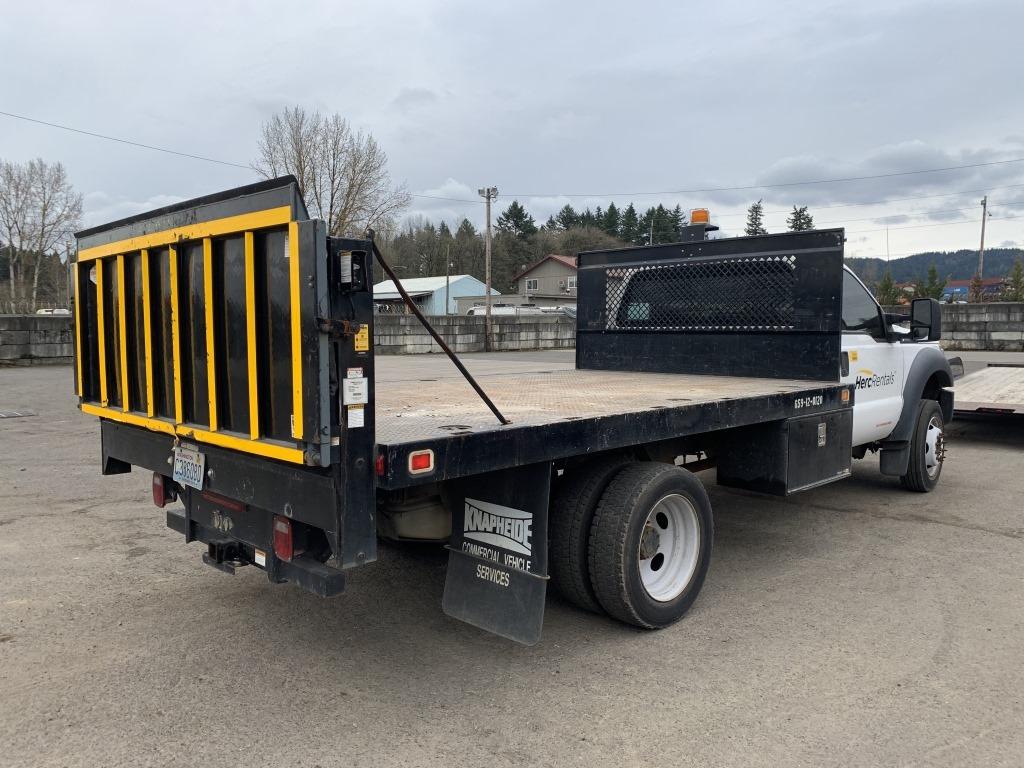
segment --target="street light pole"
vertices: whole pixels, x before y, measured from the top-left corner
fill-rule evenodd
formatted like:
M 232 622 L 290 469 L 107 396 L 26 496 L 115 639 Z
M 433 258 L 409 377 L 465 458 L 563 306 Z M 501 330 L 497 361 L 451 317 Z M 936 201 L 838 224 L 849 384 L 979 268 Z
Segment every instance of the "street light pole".
M 985 227 L 987 215 L 987 195 L 981 199 L 982 213 L 982 220 L 980 246 L 979 251 L 978 274 L 979 279 L 983 278 L 985 231 Z
M 479 195 L 485 198 L 486 208 L 485 253 L 485 351 L 491 351 L 492 345 L 491 287 L 491 265 L 492 243 L 491 210 L 492 200 L 496 198 L 498 193 L 497 187 L 478 188 Z

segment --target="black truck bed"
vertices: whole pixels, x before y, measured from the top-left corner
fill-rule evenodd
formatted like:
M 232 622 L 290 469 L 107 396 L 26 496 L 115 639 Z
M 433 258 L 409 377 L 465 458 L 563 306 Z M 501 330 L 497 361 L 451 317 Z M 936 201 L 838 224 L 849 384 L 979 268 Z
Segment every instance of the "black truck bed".
M 583 370 L 553 370 L 543 362 L 536 363 L 537 370 L 476 375 L 477 379 L 512 424 L 501 426 L 463 379 L 453 369 L 451 376 L 438 376 L 414 356 L 392 359 L 376 378 L 376 432 L 379 449 L 387 456 L 385 477 L 380 478 L 381 487 L 396 488 L 417 484 L 404 469 L 408 452 L 426 448 L 434 449 L 439 472 L 432 478 L 438 480 L 540 461 L 823 412 L 846 406 L 841 397 L 845 387 L 837 383 L 784 379 Z

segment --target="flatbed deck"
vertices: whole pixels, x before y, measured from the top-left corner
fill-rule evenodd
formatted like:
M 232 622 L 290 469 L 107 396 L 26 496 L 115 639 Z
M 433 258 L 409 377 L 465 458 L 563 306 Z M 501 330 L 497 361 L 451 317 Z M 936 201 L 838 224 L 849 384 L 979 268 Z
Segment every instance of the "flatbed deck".
M 847 405 L 840 400 L 844 386 L 839 383 L 785 379 L 583 370 L 578 369 L 523 371 L 477 375 L 477 380 L 512 424 L 502 426 L 461 377 L 417 376 L 417 358 L 410 356 L 394 362 L 378 374 L 376 385 L 376 434 L 379 449 L 387 455 L 389 469 L 381 485 L 393 489 L 413 484 L 405 471 L 389 471 L 402 465 L 405 452 L 429 447 L 435 451 L 441 479 L 558 458 L 832 410 Z M 506 442 L 515 440 L 517 450 L 508 450 Z
M 1019 415 L 1024 414 L 1024 365 L 1002 364 L 991 364 L 987 367 L 963 377 L 956 384 L 955 413 L 962 415 L 977 414 L 992 414 Z

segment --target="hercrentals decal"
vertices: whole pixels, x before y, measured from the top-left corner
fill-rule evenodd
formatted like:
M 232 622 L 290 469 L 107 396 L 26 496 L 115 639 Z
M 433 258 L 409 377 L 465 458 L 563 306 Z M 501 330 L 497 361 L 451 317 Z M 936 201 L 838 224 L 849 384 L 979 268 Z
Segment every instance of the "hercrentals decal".
M 889 386 L 895 383 L 896 377 L 895 371 L 883 374 L 876 374 L 872 371 L 867 369 L 859 369 L 855 385 L 857 389 L 865 389 Z
M 474 499 L 465 498 L 463 538 L 498 547 L 530 557 L 532 553 L 532 513 Z

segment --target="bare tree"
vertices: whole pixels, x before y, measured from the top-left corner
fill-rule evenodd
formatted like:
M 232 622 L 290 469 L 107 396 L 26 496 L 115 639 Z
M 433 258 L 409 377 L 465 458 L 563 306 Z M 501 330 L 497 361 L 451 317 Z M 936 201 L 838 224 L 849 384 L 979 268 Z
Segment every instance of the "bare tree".
M 62 163 L 48 164 L 40 158 L 23 165 L 0 160 L 0 230 L 5 238 L 8 255 L 9 297 L 12 311 L 35 311 L 38 303 L 40 278 L 48 255 L 53 255 L 61 244 L 68 242 L 72 232 L 80 223 L 83 197 L 72 188 Z
M 9 311 L 13 312 L 19 299 L 20 278 L 23 270 L 23 257 L 26 235 L 29 229 L 28 221 L 31 196 L 29 190 L 26 167 L 6 161 L 0 161 L 0 226 L 2 230 L 5 248 L 8 253 L 8 287 Z
M 357 235 L 367 227 L 390 228 L 396 215 L 408 206 L 411 197 L 403 185 L 393 186 L 387 167 L 387 156 L 371 135 L 353 131 L 347 121 L 338 114 L 325 115 L 317 111 L 310 113 L 298 106 L 275 114 L 262 126 L 258 157 L 252 164 L 257 171 L 268 178 L 290 173 L 295 176 L 313 215 L 326 221 L 331 235 Z

